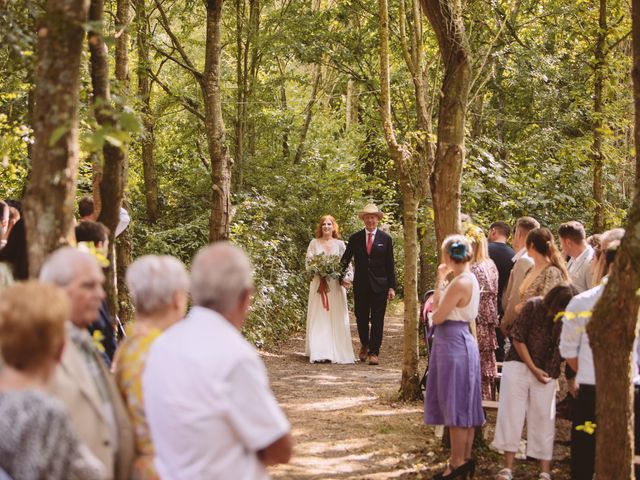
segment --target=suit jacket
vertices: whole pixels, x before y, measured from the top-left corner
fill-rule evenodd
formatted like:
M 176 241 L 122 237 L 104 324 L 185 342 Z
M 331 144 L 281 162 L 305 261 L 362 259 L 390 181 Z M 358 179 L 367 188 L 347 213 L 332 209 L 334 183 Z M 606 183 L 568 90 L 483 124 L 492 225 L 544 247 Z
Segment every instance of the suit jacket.
M 349 238 L 348 244 L 341 260 L 343 267 L 343 275 L 353 257 L 354 263 L 354 293 L 357 294 L 366 289 L 367 282 L 374 293 L 386 293 L 389 288 L 396 288 L 393 250 L 391 237 L 378 228 L 373 240 L 371 255 L 366 252 L 366 230 L 362 229 Z
M 567 266 L 569 275 L 572 283 L 577 288 L 579 293 L 581 293 L 592 288 L 592 267 L 591 262 L 594 255 L 594 249 L 589 245 L 586 250 L 579 256 L 575 259 L 570 260 Z
M 68 335 L 61 363 L 57 368 L 49 388 L 50 393 L 64 402 L 70 415 L 73 427 L 80 439 L 105 466 L 111 480 L 129 480 L 134 454 L 133 430 L 121 397 L 111 373 L 107 370 L 103 360 L 98 352 L 94 350 L 95 357 L 104 377 L 107 381 L 107 385 L 118 433 L 118 449 L 114 456 L 109 425 L 105 418 L 101 399 L 82 353 Z
M 510 275 L 506 290 L 503 293 L 502 302 L 504 313 L 501 323 L 501 327 L 503 332 L 508 330 L 513 323 L 517 315 L 515 311 L 515 307 L 520 301 L 520 287 L 527 272 L 534 264 L 533 260 L 525 254 L 515 262 Z

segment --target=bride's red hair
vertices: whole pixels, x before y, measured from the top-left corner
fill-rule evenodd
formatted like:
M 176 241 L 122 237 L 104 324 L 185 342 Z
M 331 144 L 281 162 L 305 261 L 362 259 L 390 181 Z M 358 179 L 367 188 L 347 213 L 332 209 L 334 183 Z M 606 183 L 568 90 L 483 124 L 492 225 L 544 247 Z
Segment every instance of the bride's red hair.
M 333 228 L 332 237 L 336 239 L 340 238 L 339 227 L 336 221 L 333 216 L 329 215 L 322 216 L 316 229 L 315 236 L 317 238 L 322 238 L 322 225 L 327 218 L 333 223 Z

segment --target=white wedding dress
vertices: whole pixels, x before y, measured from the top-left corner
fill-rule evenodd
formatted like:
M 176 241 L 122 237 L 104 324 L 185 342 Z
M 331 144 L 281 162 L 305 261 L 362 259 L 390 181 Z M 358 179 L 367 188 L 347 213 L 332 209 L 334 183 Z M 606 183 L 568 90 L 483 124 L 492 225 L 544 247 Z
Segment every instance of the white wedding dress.
M 306 344 L 305 353 L 309 358 L 310 362 L 328 360 L 334 363 L 344 364 L 355 363 L 355 358 L 351 338 L 346 290 L 340 284 L 339 279 L 328 279 L 329 292 L 327 293 L 329 310 L 324 309 L 321 296 L 318 292 L 320 277 L 316 275 L 310 283 L 306 330 Z M 334 239 L 332 242 L 330 251 L 327 253 L 317 239 L 313 239 L 309 245 L 306 256 L 307 260 L 318 254 L 328 254 L 341 257 L 346 248 L 343 241 Z M 350 267 L 344 279 L 352 282 L 353 274 Z

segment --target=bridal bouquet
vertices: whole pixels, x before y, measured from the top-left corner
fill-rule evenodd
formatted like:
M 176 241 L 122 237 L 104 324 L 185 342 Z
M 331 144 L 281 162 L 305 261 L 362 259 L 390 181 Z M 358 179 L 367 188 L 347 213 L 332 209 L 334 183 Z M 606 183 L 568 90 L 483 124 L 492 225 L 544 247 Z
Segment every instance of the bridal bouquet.
M 340 257 L 336 255 L 316 254 L 307 261 L 306 273 L 309 281 L 312 280 L 315 275 L 317 275 L 322 279 L 339 278 L 342 272 L 342 268 L 340 262 Z

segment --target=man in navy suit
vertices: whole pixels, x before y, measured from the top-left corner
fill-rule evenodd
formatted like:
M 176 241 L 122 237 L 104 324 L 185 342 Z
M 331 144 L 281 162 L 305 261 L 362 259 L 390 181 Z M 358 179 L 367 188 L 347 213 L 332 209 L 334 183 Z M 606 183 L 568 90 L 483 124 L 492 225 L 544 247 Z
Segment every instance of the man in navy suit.
M 383 334 L 384 318 L 387 301 L 395 298 L 395 278 L 392 240 L 390 236 L 377 228 L 377 225 L 384 215 L 375 204 L 368 204 L 357 216 L 366 224 L 364 229 L 357 232 L 350 237 L 346 250 L 341 260 L 344 274 L 352 258 L 354 259 L 354 278 L 353 285 L 354 291 L 355 313 L 361 347 L 359 354 L 359 359 L 373 365 L 379 365 L 378 357 Z

